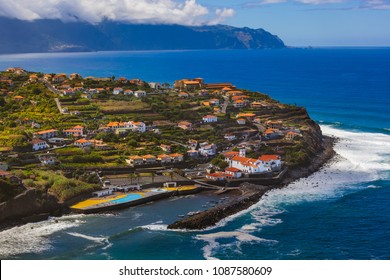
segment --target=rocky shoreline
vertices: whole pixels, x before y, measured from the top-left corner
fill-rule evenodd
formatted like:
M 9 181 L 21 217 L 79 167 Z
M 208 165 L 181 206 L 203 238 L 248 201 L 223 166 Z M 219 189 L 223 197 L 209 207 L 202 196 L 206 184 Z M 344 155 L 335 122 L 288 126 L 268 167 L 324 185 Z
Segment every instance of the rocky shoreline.
M 321 135 L 321 144 L 316 146 L 316 154 L 307 165 L 290 169 L 286 173 L 280 184 L 269 186 L 263 186 L 246 183 L 242 183 L 239 190 L 240 194 L 232 200 L 203 212 L 199 214 L 177 221 L 167 227 L 171 229 L 202 229 L 216 225 L 221 220 L 246 209 L 258 202 L 267 191 L 277 188 L 281 188 L 298 179 L 306 177 L 312 174 L 318 170 L 335 155 L 333 147 L 337 139 Z M 45 220 L 50 216 L 59 216 L 70 212 L 64 203 L 59 203 L 56 198 L 47 194 L 38 193 L 34 190 L 29 190 L 8 202 L 0 204 L 1 215 L 0 216 L 0 231 L 31 222 L 37 222 Z M 20 208 L 16 205 L 29 205 L 29 207 Z M 318 144 L 318 140 L 313 144 Z
M 167 229 L 180 229 L 199 230 L 214 226 L 221 220 L 244 210 L 258 202 L 265 193 L 272 189 L 281 188 L 286 186 L 292 182 L 301 178 L 307 177 L 317 171 L 327 163 L 331 159 L 335 156 L 334 146 L 336 139 L 331 137 L 323 136 L 321 148 L 318 152 L 315 157 L 313 157 L 308 165 L 303 166 L 288 170 L 281 184 L 270 186 L 263 186 L 246 183 L 240 184 L 241 195 L 229 202 L 219 205 L 195 215 L 175 222 L 169 225 Z

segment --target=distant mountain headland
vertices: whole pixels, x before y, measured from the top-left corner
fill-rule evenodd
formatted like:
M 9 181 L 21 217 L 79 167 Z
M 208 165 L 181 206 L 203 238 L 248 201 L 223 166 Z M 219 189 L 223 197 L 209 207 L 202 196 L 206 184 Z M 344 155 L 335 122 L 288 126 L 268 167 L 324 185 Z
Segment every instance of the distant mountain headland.
M 0 53 L 62 52 L 97 51 L 130 50 L 168 50 L 191 49 L 251 49 L 284 48 L 285 44 L 280 38 L 262 29 L 240 28 L 225 25 L 203 26 L 160 25 L 140 24 L 131 24 L 108 21 L 104 21 L 95 25 L 85 22 L 70 22 L 66 23 L 59 20 L 46 20 L 26 21 L 0 17 Z

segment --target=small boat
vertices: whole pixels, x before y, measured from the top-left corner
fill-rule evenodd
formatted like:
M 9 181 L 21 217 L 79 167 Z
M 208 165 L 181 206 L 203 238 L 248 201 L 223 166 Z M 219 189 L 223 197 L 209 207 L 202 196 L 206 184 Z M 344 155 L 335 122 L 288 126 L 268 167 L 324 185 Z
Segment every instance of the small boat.
M 179 215 L 178 216 L 178 217 L 183 218 L 186 216 L 181 214 Z

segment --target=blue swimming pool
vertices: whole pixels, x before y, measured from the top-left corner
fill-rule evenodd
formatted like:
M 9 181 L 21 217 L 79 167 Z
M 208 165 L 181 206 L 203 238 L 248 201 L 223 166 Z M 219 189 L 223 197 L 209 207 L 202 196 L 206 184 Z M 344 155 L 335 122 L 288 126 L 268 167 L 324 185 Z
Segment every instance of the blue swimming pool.
M 116 203 L 118 204 L 127 202 L 132 201 L 143 197 L 142 196 L 141 194 L 127 194 L 125 197 L 113 200 L 110 202 Z

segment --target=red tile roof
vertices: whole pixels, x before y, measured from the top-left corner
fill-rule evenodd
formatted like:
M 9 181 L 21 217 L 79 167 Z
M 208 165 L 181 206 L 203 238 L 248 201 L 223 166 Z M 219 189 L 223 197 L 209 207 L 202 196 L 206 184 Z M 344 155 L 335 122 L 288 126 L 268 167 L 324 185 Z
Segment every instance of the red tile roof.
M 259 160 L 267 162 L 267 161 L 278 160 L 280 159 L 280 156 L 273 154 L 269 155 L 263 155 L 258 158 Z

